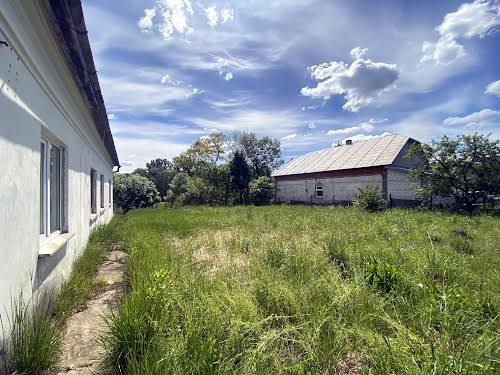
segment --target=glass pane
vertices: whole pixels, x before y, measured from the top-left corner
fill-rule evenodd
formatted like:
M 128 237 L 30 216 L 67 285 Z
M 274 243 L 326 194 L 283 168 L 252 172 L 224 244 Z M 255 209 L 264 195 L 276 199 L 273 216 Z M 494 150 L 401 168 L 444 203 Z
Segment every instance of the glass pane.
M 100 207 L 103 208 L 104 208 L 104 177 L 101 173 L 100 180 Z
M 96 205 L 96 180 L 97 176 L 96 171 L 92 169 L 91 172 L 91 211 L 92 213 L 96 213 L 97 212 Z
M 41 146 L 40 153 L 40 234 L 45 233 L 45 212 L 44 197 L 46 176 L 45 171 L 45 143 L 42 142 L 40 145 Z
M 50 231 L 51 233 L 60 229 L 61 205 L 61 176 L 60 172 L 61 168 L 61 150 L 55 146 L 51 145 L 50 150 Z

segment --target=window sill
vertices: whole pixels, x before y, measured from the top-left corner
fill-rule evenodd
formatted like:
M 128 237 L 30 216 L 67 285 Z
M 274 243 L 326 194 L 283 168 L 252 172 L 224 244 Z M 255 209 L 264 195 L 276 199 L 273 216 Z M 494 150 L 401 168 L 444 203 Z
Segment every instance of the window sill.
M 51 239 L 41 245 L 39 250 L 38 257 L 39 258 L 49 257 L 53 255 L 63 247 L 75 234 L 73 233 L 64 233 L 58 235 Z
M 106 209 L 104 207 L 100 209 L 100 213 L 101 215 L 105 213 Z

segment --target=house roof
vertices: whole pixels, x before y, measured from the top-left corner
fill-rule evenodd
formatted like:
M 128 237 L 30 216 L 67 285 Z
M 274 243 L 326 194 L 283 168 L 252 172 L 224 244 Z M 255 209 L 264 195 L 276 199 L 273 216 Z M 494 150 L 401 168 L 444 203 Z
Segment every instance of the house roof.
M 351 169 L 363 168 L 377 166 L 383 166 L 392 164 L 402 149 L 408 141 L 413 139 L 406 136 L 397 134 L 379 137 L 360 142 L 353 143 L 352 145 L 342 145 L 308 153 L 304 155 L 292 160 L 280 169 L 272 174 L 273 177 L 282 176 Z
M 49 0 L 49 6 L 52 12 L 54 27 L 59 36 L 69 64 L 73 72 L 73 75 L 86 101 L 91 112 L 94 124 L 115 166 L 119 166 L 119 161 L 111 132 L 105 107 L 94 63 L 84 18 L 81 0 Z

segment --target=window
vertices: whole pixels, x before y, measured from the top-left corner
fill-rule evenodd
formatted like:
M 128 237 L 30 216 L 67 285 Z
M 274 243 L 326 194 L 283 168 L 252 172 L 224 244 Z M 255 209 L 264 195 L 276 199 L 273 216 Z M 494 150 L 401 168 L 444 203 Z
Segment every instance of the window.
M 102 173 L 100 176 L 100 207 L 103 208 L 104 208 L 104 176 Z
M 97 170 L 91 169 L 90 178 L 91 187 L 90 191 L 91 195 L 91 213 L 95 214 L 96 212 L 97 214 L 96 194 L 97 173 L 96 171 Z
M 321 185 L 316 185 L 316 197 L 319 198 L 323 198 L 323 186 Z
M 109 179 L 108 188 L 108 201 L 110 208 L 112 204 L 112 184 L 111 179 Z
M 63 210 L 63 175 L 62 171 L 63 163 L 63 149 L 47 140 L 43 138 L 40 144 L 40 235 L 44 238 L 62 230 Z

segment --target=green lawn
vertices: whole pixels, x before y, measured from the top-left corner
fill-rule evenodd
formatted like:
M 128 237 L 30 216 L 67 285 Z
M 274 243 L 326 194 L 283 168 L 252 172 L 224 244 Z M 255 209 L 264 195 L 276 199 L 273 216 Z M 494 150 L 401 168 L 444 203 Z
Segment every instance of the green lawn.
M 173 209 L 164 208 L 136 210 L 116 217 L 108 229 L 114 238 L 122 238 L 128 253 L 129 290 L 119 311 L 108 319 L 112 332 L 104 338 L 110 362 L 118 374 L 309 374 L 498 373 L 500 369 L 500 333 L 499 328 L 500 292 L 500 219 L 489 216 L 467 217 L 438 212 L 395 210 L 374 214 L 338 207 L 271 206 L 223 208 L 198 207 Z

